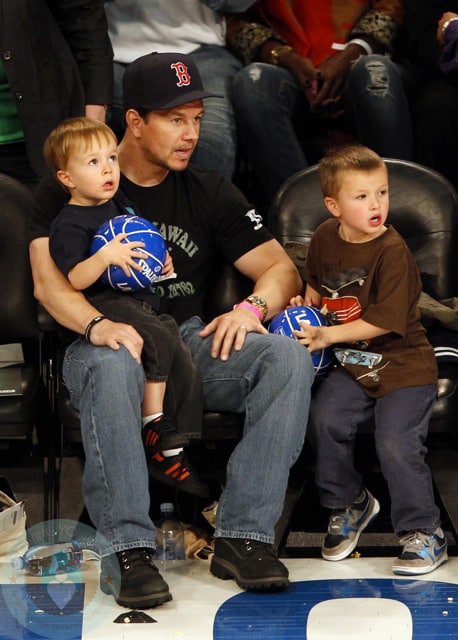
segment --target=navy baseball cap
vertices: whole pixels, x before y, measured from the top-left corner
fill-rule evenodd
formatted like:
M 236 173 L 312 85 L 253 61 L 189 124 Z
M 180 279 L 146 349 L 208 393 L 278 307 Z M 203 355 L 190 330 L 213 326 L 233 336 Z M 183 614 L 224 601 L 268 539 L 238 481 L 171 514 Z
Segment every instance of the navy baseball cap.
M 154 110 L 168 109 L 199 99 L 222 96 L 204 91 L 201 78 L 196 64 L 189 55 L 177 53 L 151 53 L 137 59 L 127 66 L 123 79 L 123 98 L 125 111 L 131 108 Z

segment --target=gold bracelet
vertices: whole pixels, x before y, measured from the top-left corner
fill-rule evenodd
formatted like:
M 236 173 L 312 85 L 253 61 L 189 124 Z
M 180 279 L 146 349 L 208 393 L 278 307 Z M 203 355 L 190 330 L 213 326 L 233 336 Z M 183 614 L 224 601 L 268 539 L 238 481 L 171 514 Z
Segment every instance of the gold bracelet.
M 288 45 L 282 45 L 278 46 L 278 45 L 271 50 L 270 54 L 270 58 L 271 64 L 279 66 L 279 58 L 283 53 L 290 52 L 294 49 L 292 47 Z
M 268 306 L 266 301 L 262 298 L 254 294 L 247 297 L 244 302 L 248 303 L 250 305 L 255 306 L 259 310 L 261 314 L 261 319 L 262 323 L 264 321 L 268 313 Z

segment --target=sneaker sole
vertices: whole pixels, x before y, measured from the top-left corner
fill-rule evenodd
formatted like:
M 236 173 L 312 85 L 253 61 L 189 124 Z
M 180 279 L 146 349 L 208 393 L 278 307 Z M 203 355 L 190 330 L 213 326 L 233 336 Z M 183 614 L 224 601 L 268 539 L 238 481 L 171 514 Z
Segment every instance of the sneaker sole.
M 284 577 L 267 577 L 259 579 L 243 579 L 234 565 L 219 558 L 213 557 L 210 566 L 210 572 L 216 577 L 223 580 L 234 579 L 239 587 L 247 590 L 271 592 L 285 590 L 290 584 L 289 579 Z
M 350 545 L 343 551 L 339 554 L 331 556 L 326 554 L 325 548 L 322 546 L 322 556 L 324 560 L 331 561 L 339 561 L 346 558 L 353 552 L 357 545 L 361 534 L 364 530 L 376 517 L 380 510 L 380 505 L 378 501 L 374 497 L 374 503 L 373 508 L 361 525 L 354 539 Z
M 204 498 L 208 497 L 210 493 L 209 488 L 207 487 L 200 489 L 193 489 L 193 490 L 183 487 L 181 483 L 172 478 L 170 478 L 160 471 L 158 471 L 152 466 L 148 465 L 148 469 L 149 475 L 153 479 L 187 493 L 193 495 Z
M 128 597 L 118 598 L 115 593 L 111 590 L 109 584 L 100 581 L 100 588 L 102 592 L 108 595 L 112 595 L 117 603 L 121 606 L 132 609 L 144 609 L 157 607 L 172 600 L 172 595 L 169 591 L 165 591 L 155 594 L 151 594 L 140 597 Z
M 393 573 L 397 575 L 421 575 L 429 573 L 433 571 L 439 567 L 443 564 L 448 561 L 448 556 L 445 552 L 438 561 L 432 565 L 425 567 L 407 567 L 401 566 L 397 567 L 393 563 L 392 569 Z

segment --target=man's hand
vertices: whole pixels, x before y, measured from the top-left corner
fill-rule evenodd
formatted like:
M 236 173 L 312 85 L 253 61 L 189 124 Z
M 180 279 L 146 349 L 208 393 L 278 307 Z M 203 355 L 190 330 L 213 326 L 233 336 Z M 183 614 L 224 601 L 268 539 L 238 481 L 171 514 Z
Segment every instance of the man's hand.
M 236 351 L 240 351 L 244 344 L 247 333 L 252 332 L 267 334 L 268 332 L 254 313 L 248 309 L 238 308 L 215 318 L 200 331 L 199 335 L 203 338 L 208 336 L 214 333 L 211 354 L 213 358 L 219 357 L 224 361 L 228 360 L 232 347 Z
M 360 54 L 359 47 L 354 45 L 325 59 L 319 66 L 321 80 L 319 86 L 318 90 L 310 100 L 311 107 L 318 111 L 322 111 L 324 115 L 330 115 L 337 116 L 343 110 L 340 105 L 341 95 L 353 62 Z
M 161 273 L 162 276 L 167 277 L 171 276 L 174 272 L 174 268 L 172 259 L 168 251 L 167 250 L 165 262 Z
M 94 325 L 90 333 L 90 342 L 95 346 L 106 346 L 118 351 L 121 345 L 125 346 L 137 363 L 141 364 L 141 355 L 143 347 L 143 339 L 133 326 L 127 324 L 114 322 L 106 318 Z
M 307 97 L 310 101 L 313 95 L 312 85 L 315 86 L 314 82 L 318 82 L 320 75 L 320 71 L 315 67 L 310 59 L 292 50 L 287 53 L 282 57 L 281 64 L 284 68 L 288 69 L 295 79 L 299 88 Z
M 106 117 L 106 113 L 107 109 L 105 105 L 85 105 L 85 116 L 91 119 L 100 121 L 105 123 Z

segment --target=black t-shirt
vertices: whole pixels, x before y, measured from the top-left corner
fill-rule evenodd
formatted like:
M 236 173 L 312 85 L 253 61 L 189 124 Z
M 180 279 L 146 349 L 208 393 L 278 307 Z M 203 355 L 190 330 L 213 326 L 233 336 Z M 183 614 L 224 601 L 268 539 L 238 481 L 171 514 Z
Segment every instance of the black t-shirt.
M 72 268 L 89 257 L 92 240 L 99 227 L 108 220 L 120 215 L 136 215 L 137 213 L 131 203 L 116 197 L 103 204 L 95 206 L 83 206 L 72 204 L 65 204 L 59 214 L 52 222 L 49 234 L 49 247 L 51 256 L 59 269 L 67 277 Z M 155 310 L 159 310 L 160 300 L 154 284 L 137 291 L 116 291 L 120 295 L 129 295 L 136 299 L 148 302 Z M 89 297 L 105 289 L 106 285 L 99 280 L 85 290 L 85 294 Z
M 123 196 L 134 204 L 138 214 L 156 224 L 166 241 L 167 247 L 172 257 L 177 278 L 159 284 L 156 288 L 161 296 L 161 312 L 171 313 L 179 323 L 193 315 L 203 315 L 202 305 L 207 289 L 214 281 L 215 274 L 224 262 L 232 263 L 252 249 L 272 239 L 271 233 L 263 226 L 261 218 L 236 187 L 216 172 L 190 167 L 182 172 L 170 172 L 162 183 L 153 187 L 139 187 L 122 175 L 119 196 Z M 48 236 L 51 222 L 61 209 L 68 196 L 53 176 L 46 176 L 36 189 L 31 224 L 31 239 Z
M 73 204 L 66 204 L 52 223 L 49 234 L 50 238 L 49 245 L 51 256 L 59 269 L 65 276 L 79 263 L 89 257 L 91 242 L 98 228 L 106 221 L 116 216 L 134 213 L 132 209 L 129 211 L 114 200 L 110 200 L 105 203 L 97 206 L 81 206 Z

